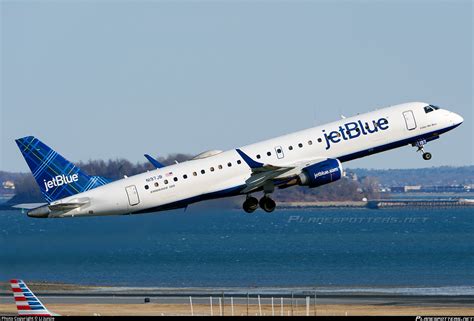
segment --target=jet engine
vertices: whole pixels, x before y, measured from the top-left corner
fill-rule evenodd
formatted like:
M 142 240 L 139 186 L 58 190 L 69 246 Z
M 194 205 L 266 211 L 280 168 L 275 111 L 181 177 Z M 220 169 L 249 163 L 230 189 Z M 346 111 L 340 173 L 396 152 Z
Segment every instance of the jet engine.
M 299 177 L 299 185 L 303 185 L 312 188 L 316 187 L 333 182 L 340 179 L 343 175 L 343 171 L 341 163 L 338 159 L 327 159 L 327 160 L 311 165 L 303 169 Z

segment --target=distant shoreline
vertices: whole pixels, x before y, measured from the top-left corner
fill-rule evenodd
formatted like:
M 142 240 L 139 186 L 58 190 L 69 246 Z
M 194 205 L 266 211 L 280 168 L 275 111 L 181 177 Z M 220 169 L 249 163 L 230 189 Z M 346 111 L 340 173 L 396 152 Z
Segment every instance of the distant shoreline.
M 457 197 L 443 198 L 421 199 L 400 198 L 394 199 L 382 199 L 366 201 L 320 201 L 306 202 L 302 201 L 286 202 L 278 202 L 278 208 L 283 210 L 288 209 L 296 210 L 299 209 L 314 209 L 323 208 L 328 209 L 332 208 L 339 209 L 372 209 L 395 208 L 405 207 L 416 208 L 436 208 L 459 207 L 474 207 L 474 194 L 471 198 Z M 0 211 L 22 211 L 21 209 L 15 208 L 10 204 L 0 204 Z
M 242 287 L 234 286 L 218 287 L 207 286 L 199 287 L 177 287 L 155 286 L 135 286 L 85 285 L 70 283 L 62 283 L 42 281 L 27 281 L 28 285 L 32 291 L 46 295 L 70 295 L 87 296 L 99 294 L 105 296 L 133 296 L 152 295 L 156 296 L 169 295 L 181 296 L 198 295 L 202 296 L 227 294 L 237 296 L 244 296 L 248 294 L 259 294 L 267 296 L 288 294 L 292 293 L 297 296 L 305 296 L 316 293 L 323 296 L 400 296 L 462 296 L 474 298 L 474 285 L 440 286 L 349 286 L 268 286 Z M 11 295 L 11 290 L 8 282 L 0 282 L 0 296 L 6 296 Z

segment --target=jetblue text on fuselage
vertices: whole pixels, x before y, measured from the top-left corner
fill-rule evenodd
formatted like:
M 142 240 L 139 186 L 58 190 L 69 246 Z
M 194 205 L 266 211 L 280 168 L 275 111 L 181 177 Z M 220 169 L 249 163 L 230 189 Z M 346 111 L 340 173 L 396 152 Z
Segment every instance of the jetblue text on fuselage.
M 63 175 L 58 175 L 54 177 L 50 180 L 48 181 L 44 180 L 44 184 L 46 192 L 47 192 L 54 187 L 61 186 L 65 184 L 69 184 L 73 182 L 77 182 L 78 180 L 78 174 L 75 174 L 71 175 L 67 175 L 69 176 Z
M 342 140 L 348 140 L 356 138 L 362 135 L 368 135 L 374 133 L 379 131 L 377 130 L 385 130 L 389 128 L 389 121 L 385 118 L 381 118 L 370 122 L 362 122 L 361 120 L 352 122 L 348 122 L 341 126 L 336 130 L 326 133 L 325 130 L 322 130 L 326 141 L 326 150 L 331 149 L 331 143 L 338 143 Z

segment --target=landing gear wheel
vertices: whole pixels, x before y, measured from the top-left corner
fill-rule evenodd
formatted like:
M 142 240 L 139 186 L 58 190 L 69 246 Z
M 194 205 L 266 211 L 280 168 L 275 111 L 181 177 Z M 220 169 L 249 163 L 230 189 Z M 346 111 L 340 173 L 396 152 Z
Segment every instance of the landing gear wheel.
M 259 204 L 258 200 L 254 197 L 247 197 L 247 198 L 243 204 L 243 207 L 244 211 L 248 213 L 252 213 L 257 209 Z
M 423 156 L 422 154 L 424 160 L 430 160 L 432 157 L 431 153 L 427 152 L 425 152 L 424 154 L 423 152 Z
M 268 196 L 264 196 L 260 199 L 259 204 L 259 205 L 264 211 L 269 213 L 274 211 L 276 207 L 276 205 L 275 201 Z

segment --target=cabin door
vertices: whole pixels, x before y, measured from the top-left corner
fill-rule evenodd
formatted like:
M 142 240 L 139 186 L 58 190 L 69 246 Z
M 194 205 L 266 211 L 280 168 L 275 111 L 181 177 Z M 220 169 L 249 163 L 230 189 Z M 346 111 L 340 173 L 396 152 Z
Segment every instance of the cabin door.
M 413 112 L 410 110 L 408 111 L 403 112 L 403 115 L 405 120 L 406 126 L 408 130 L 413 130 L 417 127 Z
M 128 197 L 129 203 L 132 206 L 139 204 L 140 200 L 139 199 L 138 193 L 135 185 L 131 185 L 126 187 L 126 192 Z

